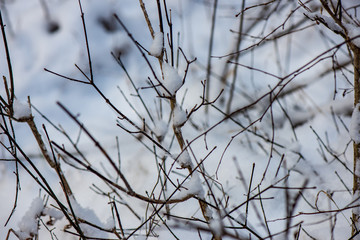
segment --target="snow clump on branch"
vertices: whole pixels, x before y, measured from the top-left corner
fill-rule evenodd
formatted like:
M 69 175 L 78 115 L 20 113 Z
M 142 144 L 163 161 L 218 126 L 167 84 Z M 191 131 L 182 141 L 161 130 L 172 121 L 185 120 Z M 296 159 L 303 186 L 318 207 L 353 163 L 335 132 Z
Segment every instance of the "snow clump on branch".
M 40 197 L 36 197 L 32 202 L 29 208 L 18 224 L 19 229 L 20 230 L 15 233 L 19 236 L 20 239 L 33 239 L 31 238 L 38 235 L 38 220 L 41 216 L 44 208 L 45 207 L 43 201 Z
M 155 57 L 160 57 L 162 53 L 163 47 L 163 40 L 164 36 L 162 32 L 159 32 L 155 33 L 153 41 L 149 51 L 149 54 Z
M 161 141 L 164 139 L 164 138 L 167 132 L 168 128 L 168 126 L 166 122 L 161 120 L 156 122 L 155 121 L 153 132 L 160 142 Z
M 31 118 L 31 109 L 28 103 L 24 103 L 16 99 L 14 99 L 13 106 L 13 117 L 19 121 L 25 121 L 30 118 Z
M 176 127 L 182 127 L 184 125 L 187 120 L 187 116 L 185 112 L 178 106 L 176 106 L 173 111 L 173 125 Z
M 204 190 L 199 175 L 196 171 L 192 173 L 192 174 L 189 181 L 186 181 L 183 186 L 183 188 L 177 195 L 178 198 L 183 198 L 187 196 L 192 195 L 200 197 L 203 197 L 204 195 Z
M 50 225 L 54 225 L 55 221 L 60 220 L 64 216 L 62 212 L 53 208 L 49 208 L 45 206 L 41 197 L 36 197 L 32 202 L 29 208 L 22 218 L 18 224 L 19 229 L 16 233 L 20 240 L 31 239 L 38 236 L 39 222 L 40 217 L 47 216 L 51 219 L 45 224 Z
M 92 226 L 93 225 L 100 227 L 103 227 L 108 226 L 108 223 L 103 224 L 92 209 L 81 206 L 74 198 L 71 198 L 70 201 L 73 209 L 76 216 L 77 217 L 90 223 L 91 224 L 81 223 L 79 224 L 85 236 L 90 236 L 94 238 L 100 238 L 100 239 L 108 237 L 106 233 L 100 231 L 99 232 L 97 228 Z
M 192 162 L 189 154 L 187 150 L 185 150 L 181 152 L 175 159 L 177 159 L 177 163 L 182 167 L 180 168 L 186 168 L 191 167 L 192 169 Z
M 162 81 L 163 88 L 161 88 L 161 92 L 163 96 L 168 97 L 173 96 L 181 87 L 183 84 L 182 80 L 177 71 L 177 70 L 167 63 L 163 61 L 162 68 L 164 79 L 163 83 Z

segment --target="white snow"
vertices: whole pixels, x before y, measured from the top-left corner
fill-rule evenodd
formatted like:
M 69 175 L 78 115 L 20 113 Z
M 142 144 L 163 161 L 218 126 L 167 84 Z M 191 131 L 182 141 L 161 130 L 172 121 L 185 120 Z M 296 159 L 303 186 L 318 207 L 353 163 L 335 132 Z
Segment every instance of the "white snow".
M 14 99 L 13 106 L 14 113 L 13 117 L 18 120 L 25 120 L 29 118 L 31 118 L 31 109 L 28 103 L 24 103 L 16 99 Z
M 63 216 L 64 216 L 62 212 L 53 208 L 50 208 L 46 207 L 45 209 L 44 207 L 43 214 L 44 214 L 51 217 L 52 218 L 56 219 L 54 220 L 59 220 L 63 218 Z
M 305 14 L 309 17 L 313 19 L 322 19 L 328 28 L 332 30 L 332 31 L 336 33 L 340 33 L 344 31 L 343 30 L 331 17 L 325 16 L 321 14 L 316 12 L 314 13 L 306 12 Z
M 311 13 L 307 12 L 304 14 L 313 19 L 322 19 L 326 26 L 334 32 L 337 33 L 344 33 L 344 30 L 335 22 L 333 18 L 326 16 L 323 15 L 319 13 Z M 355 25 L 356 24 L 348 23 L 343 23 L 343 26 L 346 28 L 348 36 L 352 39 L 352 43 L 356 45 L 358 47 L 360 47 L 360 27 Z
M 221 218 L 217 217 L 214 218 L 210 221 L 209 226 L 212 232 L 213 232 L 215 236 L 220 237 L 223 235 L 224 229 L 223 223 Z
M 187 121 L 187 117 L 186 112 L 182 110 L 180 106 L 177 105 L 174 109 L 173 112 L 173 125 L 176 127 L 182 127 L 185 123 Z
M 165 62 L 163 62 L 162 67 L 163 74 L 164 76 L 164 80 L 162 83 L 165 89 L 161 89 L 161 93 L 165 96 L 173 95 L 181 88 L 182 84 L 183 84 L 182 79 L 179 75 L 176 69 L 172 67 L 172 66 Z
M 136 240 L 145 240 L 149 239 L 145 236 L 143 236 L 139 235 L 139 236 L 133 238 Z
M 175 159 L 177 159 L 177 163 L 183 168 L 192 167 L 192 162 L 189 154 L 187 150 L 184 150 L 183 152 L 178 155 Z
M 293 152 L 300 153 L 301 151 L 301 144 L 298 142 L 293 142 L 295 143 L 291 143 L 288 147 L 288 150 Z
M 41 215 L 44 208 L 44 204 L 42 199 L 40 197 L 36 197 L 32 202 L 29 208 L 22 218 L 20 222 L 18 223 L 19 231 L 17 231 L 17 233 L 20 237 L 22 239 L 32 238 L 32 237 L 37 235 L 38 233 L 38 222 L 39 218 Z
M 181 191 L 176 194 L 176 197 L 179 198 L 183 198 L 190 195 L 193 195 L 201 197 L 205 194 L 204 193 L 203 187 L 201 181 L 201 180 L 198 173 L 197 172 L 193 172 L 190 178 L 191 179 L 187 181 L 183 184 L 183 188 L 181 188 Z
M 72 197 L 71 201 L 72 207 L 75 213 L 76 217 L 80 218 L 98 226 L 99 226 L 103 227 L 104 225 L 97 216 L 93 210 L 89 208 L 83 207 L 74 199 Z M 99 231 L 95 228 L 85 223 L 80 223 L 79 225 L 81 229 L 86 236 L 101 238 L 104 238 L 108 236 L 105 232 Z
M 150 55 L 154 56 L 155 57 L 159 57 L 161 55 L 163 48 L 163 40 L 164 36 L 162 32 L 156 32 L 152 44 L 149 51 Z
M 158 120 L 160 121 L 155 122 L 155 126 L 153 130 L 154 133 L 157 138 L 162 140 L 165 136 L 167 132 L 168 128 L 168 124 L 164 121 L 162 120 Z
M 360 143 L 360 108 L 360 103 L 358 103 L 355 107 L 352 114 L 349 130 L 349 134 L 350 134 L 352 140 L 356 143 Z
M 115 222 L 113 217 L 109 217 L 104 225 L 104 228 L 108 229 L 112 229 L 115 228 Z

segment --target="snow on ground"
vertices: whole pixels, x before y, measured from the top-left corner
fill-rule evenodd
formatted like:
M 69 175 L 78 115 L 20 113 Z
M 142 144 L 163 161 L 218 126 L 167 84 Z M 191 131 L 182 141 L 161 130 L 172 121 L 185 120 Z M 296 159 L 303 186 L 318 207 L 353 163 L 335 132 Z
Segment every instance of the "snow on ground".
M 331 65 L 330 59 L 299 76 L 292 83 L 309 83 L 306 88 L 283 99 L 282 106 L 276 105 L 271 109 L 274 119 L 282 119 L 274 134 L 276 152 L 271 152 L 271 146 L 261 135 L 271 140 L 273 132 L 270 113 L 244 133 L 242 126 L 247 126 L 249 119 L 257 119 L 270 101 L 268 96 L 253 111 L 227 120 L 205 135 L 198 137 L 206 126 L 215 126 L 225 115 L 211 107 L 209 117 L 203 111 L 195 112 L 188 120 L 186 114 L 196 105 L 201 104 L 202 86 L 201 81 L 205 80 L 212 9 L 210 2 L 190 0 L 182 1 L 167 1 L 172 13 L 176 47 L 179 32 L 180 44 L 189 61 L 197 56 L 197 61 L 191 65 L 186 81 L 182 83 L 186 61 L 180 60 L 178 68 L 163 63 L 164 82 L 156 58 L 148 56 L 157 76 L 167 90 L 161 91 L 165 96 L 177 94 L 177 104 L 171 122 L 169 108 L 164 107 L 162 115 L 152 103 L 159 101 L 154 90 L 148 88 L 148 76 L 153 79 L 152 74 L 126 33 L 113 18 L 114 12 L 122 19 L 136 40 L 150 51 L 151 55 L 158 56 L 162 46 L 162 36 L 168 51 L 168 36 L 157 33 L 152 40 L 137 0 L 103 1 L 90 0 L 82 1 L 85 17 L 94 72 L 95 82 L 111 101 L 137 124 L 142 127 L 142 121 L 128 104 L 128 100 L 150 122 L 145 110 L 126 74 L 109 53 L 119 54 L 147 105 L 153 120 L 151 130 L 167 147 L 172 140 L 172 125 L 181 126 L 185 139 L 191 142 L 190 148 L 179 156 L 178 163 L 185 166 L 196 166 L 196 162 L 203 160 L 212 148 L 217 147 L 203 162 L 207 174 L 216 180 L 211 187 L 218 193 L 225 192 L 229 197 L 228 206 L 235 207 L 246 200 L 250 178 L 254 187 L 261 183 L 252 194 L 264 189 L 280 180 L 290 172 L 288 183 L 290 187 L 300 187 L 307 180 L 309 189 L 302 192 L 309 205 L 303 200 L 295 207 L 292 225 L 304 220 L 303 229 L 316 238 L 323 239 L 324 234 L 330 234 L 329 223 L 317 224 L 325 219 L 323 215 L 305 215 L 317 208 L 321 210 L 343 208 L 352 201 L 352 197 L 346 188 L 351 189 L 352 177 L 347 168 L 352 168 L 349 130 L 350 116 L 341 114 L 339 118 L 334 118 L 330 111 L 321 109 L 332 101 L 334 89 L 333 81 L 329 75 L 319 77 L 319 73 Z M 115 138 L 119 139 L 121 167 L 132 187 L 139 193 L 150 192 L 157 181 L 158 164 L 154 159 L 154 155 L 134 138 L 115 125 L 118 116 L 90 86 L 65 80 L 43 70 L 44 68 L 70 77 L 86 81 L 85 77 L 75 68 L 75 63 L 88 74 L 88 62 L 78 2 L 69 0 L 61 1 L 57 0 L 45 1 L 50 14 L 49 20 L 40 1 L 28 0 L 7 1 L 1 8 L 5 20 L 14 72 L 16 98 L 23 100 L 30 96 L 32 104 L 57 125 L 61 124 L 73 140 L 78 138 L 79 128 L 55 103 L 59 101 L 78 117 L 107 150 L 113 158 L 117 159 L 117 146 Z M 261 45 L 255 53 L 245 52 L 240 62 L 248 66 L 255 61 L 255 67 L 279 75 L 292 72 L 327 49 L 329 44 L 315 27 L 293 35 L 292 39 L 281 39 L 271 45 Z M 4 238 L 10 228 L 21 230 L 22 220 L 31 214 L 32 219 L 39 211 L 32 207 L 34 201 L 41 200 L 44 193 L 29 175 L 20 167 L 20 189 L 16 209 L 7 226 L 3 227 L 13 207 L 15 196 L 15 165 L 10 162 L 0 162 L 0 239 Z M 112 228 L 110 199 L 94 193 L 90 188 L 95 186 L 107 191 L 104 183 L 90 174 L 61 163 L 76 197 L 75 212 L 105 227 Z M 260 97 L 278 82 L 277 78 L 238 66 L 239 82 L 235 89 L 236 96 L 231 109 L 245 106 Z M 219 9 L 214 42 L 213 56 L 221 56 L 231 51 L 238 26 L 238 18 L 233 17 L 241 10 L 239 4 L 235 1 L 219 1 Z M 274 234 L 284 230 L 286 216 L 285 195 L 282 188 L 272 188 L 261 195 L 270 230 Z M 59 195 L 63 196 L 56 173 L 39 157 L 39 150 L 30 131 L 23 125 L 16 123 L 20 145 L 31 154 L 33 160 Z M 124 229 L 130 229 L 138 226 L 140 220 L 131 212 L 130 207 L 141 217 L 145 216 L 147 206 L 144 202 L 124 196 L 129 206 L 120 205 Z M 86 154 L 96 169 L 111 174 L 115 173 L 101 153 L 82 131 L 79 146 Z M 187 217 L 201 217 L 197 200 L 191 199 L 184 203 L 176 204 L 171 207 L 171 214 Z M 185 197 L 187 193 L 198 195 L 207 188 L 201 174 L 195 174 L 186 181 L 180 194 Z M 349 210 L 337 215 L 335 240 L 350 236 Z M 262 36 L 284 21 L 286 11 L 270 17 L 268 24 L 257 27 L 248 34 Z M 259 224 L 258 213 L 260 206 L 250 204 L 248 224 L 265 237 L 268 230 Z M 197 239 L 199 234 L 195 231 L 188 231 L 187 226 L 173 219 L 168 224 L 175 226 L 175 233 L 182 239 Z M 33 114 L 38 125 L 45 124 L 52 139 L 60 144 L 69 142 L 34 110 Z M 159 32 L 156 3 L 145 1 L 155 32 Z M 221 221 L 217 212 L 209 227 L 216 233 L 222 233 L 226 221 Z M 221 88 L 230 89 L 216 78 L 212 78 L 211 98 L 217 96 Z M 302 112 L 311 116 L 311 120 L 292 131 L 290 120 L 300 122 Z M 60 228 L 68 223 L 63 217 L 55 230 L 59 239 L 73 239 Z M 166 163 L 168 167 L 173 164 L 181 150 L 174 143 Z M 213 57 L 212 61 L 213 71 L 219 75 L 223 69 L 224 59 Z M 351 78 L 351 74 L 345 73 L 337 76 L 338 91 L 350 87 L 344 79 L 344 75 Z M 188 173 L 174 165 L 173 181 L 181 180 Z M 163 225 L 158 229 L 159 239 L 172 239 L 172 234 Z M 241 43 L 241 48 L 246 48 L 260 39 L 249 37 Z M 20 117 L 30 113 L 18 103 L 16 113 Z M 234 213 L 240 221 L 245 219 L 244 207 Z M 339 160 L 328 153 L 322 141 L 339 155 Z M 7 66 L 3 61 L 0 65 L 0 72 L 7 76 Z M 286 118 L 283 114 L 283 107 L 295 112 Z M 43 239 L 49 238 L 49 234 L 43 227 L 40 233 Z M 49 27 L 54 27 L 55 22 L 59 28 L 49 32 Z M 298 191 L 290 191 L 290 197 L 295 197 Z M 288 10 L 295 8 L 297 4 L 289 4 Z M 176 188 L 170 185 L 166 195 Z M 281 48 L 281 46 L 293 46 L 291 50 Z M 300 239 L 308 239 L 303 231 Z M 125 100 L 119 89 L 129 98 Z M 145 234 L 147 230 L 143 229 L 138 234 Z M 350 135 L 356 131 L 350 128 Z M 284 236 L 279 233 L 277 240 Z M 353 97 L 349 93 L 345 99 Z M 48 205 L 55 203 L 50 199 Z M 209 238 L 210 234 L 202 233 Z M 167 157 L 165 153 L 158 154 Z

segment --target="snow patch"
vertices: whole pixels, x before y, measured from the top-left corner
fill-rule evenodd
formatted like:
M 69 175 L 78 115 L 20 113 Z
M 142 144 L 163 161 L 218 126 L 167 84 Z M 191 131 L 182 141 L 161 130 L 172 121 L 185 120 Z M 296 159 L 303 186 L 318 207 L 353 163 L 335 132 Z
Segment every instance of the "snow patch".
M 300 153 L 301 151 L 301 147 L 302 147 L 300 143 L 298 142 L 294 142 L 290 144 L 288 148 L 289 151 L 296 153 Z
M 82 207 L 75 199 L 71 199 L 71 201 L 72 207 L 76 216 L 77 217 L 87 221 L 88 222 L 95 225 L 102 227 L 105 225 L 101 222 L 92 209 Z M 85 236 L 87 236 L 97 238 L 106 238 L 107 234 L 89 225 L 84 223 L 80 223 L 79 225 Z
M 155 126 L 153 130 L 153 131 L 155 135 L 160 141 L 163 140 L 167 132 L 168 126 L 168 124 L 164 121 L 160 120 L 160 121 L 155 122 Z
M 189 154 L 187 150 L 184 150 L 183 152 L 178 155 L 176 159 L 177 159 L 177 163 L 183 168 L 193 167 L 192 166 L 192 162 Z
M 14 99 L 13 106 L 13 112 L 14 110 L 13 117 L 16 119 L 20 121 L 25 120 L 31 118 L 31 109 L 28 103 L 24 103 L 16 99 Z
M 178 193 L 177 198 L 183 198 L 190 195 L 200 196 L 200 197 L 204 195 L 204 192 L 202 184 L 198 173 L 194 171 L 189 181 L 185 182 L 183 186 L 184 188 Z
M 217 217 L 215 218 L 214 218 L 210 221 L 209 226 L 211 230 L 215 236 L 220 237 L 223 235 L 224 228 L 223 223 L 221 219 L 222 218 Z
M 159 57 L 162 53 L 163 47 L 163 40 L 164 36 L 162 32 L 159 32 L 155 33 L 153 41 L 149 51 L 149 54 L 155 57 Z
M 45 206 L 44 205 L 43 201 L 40 197 L 36 197 L 32 202 L 29 208 L 21 220 L 18 224 L 19 230 L 17 233 L 19 235 L 20 239 L 26 239 L 31 238 L 38 235 L 38 219 L 42 214 L 42 212 Z
M 170 97 L 169 94 L 172 95 L 174 95 L 181 87 L 183 83 L 181 78 L 178 73 L 177 70 L 167 63 L 165 62 L 163 62 L 162 68 L 164 79 L 163 84 L 163 88 L 165 88 L 166 89 L 161 89 L 161 93 L 165 96 Z
M 173 111 L 173 125 L 176 127 L 182 127 L 184 125 L 187 120 L 187 116 L 185 112 L 178 106 L 176 106 Z
M 316 19 L 320 19 L 324 22 L 326 26 L 334 32 L 337 33 L 343 33 L 343 30 L 331 17 L 325 16 L 319 13 L 312 13 L 306 12 L 308 13 L 304 13 L 310 18 L 316 20 Z
M 115 222 L 113 217 L 109 217 L 104 225 L 105 228 L 108 229 L 114 229 L 115 227 Z
M 46 208 L 43 210 L 43 214 L 48 215 L 50 217 L 56 219 L 54 220 L 59 220 L 64 216 L 62 212 L 53 208 Z
M 145 240 L 149 239 L 145 236 L 140 235 L 136 237 L 133 238 L 136 240 Z

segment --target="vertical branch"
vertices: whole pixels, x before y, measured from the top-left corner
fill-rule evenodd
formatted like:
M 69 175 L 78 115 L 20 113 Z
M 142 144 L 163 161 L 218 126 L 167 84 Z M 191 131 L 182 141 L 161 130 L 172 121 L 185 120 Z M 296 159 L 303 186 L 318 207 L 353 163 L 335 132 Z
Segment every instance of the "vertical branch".
M 81 0 L 78 0 L 79 5 L 80 9 L 82 22 L 84 34 L 86 46 L 87 54 L 88 58 L 88 62 L 90 74 L 90 81 L 92 82 L 94 81 L 93 74 L 92 64 L 90 52 L 88 39 L 87 34 L 86 26 L 85 22 L 84 13 L 82 9 Z
M 171 9 L 169 9 L 169 15 L 168 12 L 167 7 L 166 0 L 163 0 L 165 14 L 168 26 L 169 26 L 169 40 L 168 38 L 171 54 L 170 53 L 171 61 L 171 66 L 174 66 L 174 53 L 173 34 L 173 30 L 171 16 Z M 160 5 L 160 4 L 158 1 L 158 7 L 160 12 Z M 159 11 L 159 16 L 160 18 L 161 16 Z M 160 23 L 162 23 L 161 21 Z
M 164 48 L 165 38 L 163 22 L 161 10 L 161 7 L 160 0 L 157 0 L 158 17 L 159 19 L 159 29 L 160 31 L 163 35 L 163 50 L 161 52 L 160 56 L 156 57 L 158 58 L 160 68 L 162 69 L 162 65 L 164 54 Z M 159 105 L 160 103 L 160 107 L 161 109 L 162 100 L 160 99 Z M 160 111 L 161 113 L 163 112 L 161 111 Z
M 163 0 L 165 14 L 170 34 L 169 38 L 169 42 L 171 53 L 170 55 L 171 59 L 171 63 L 170 61 L 171 66 L 174 66 L 174 54 L 173 37 L 171 17 L 171 11 L 169 8 L 170 14 L 168 14 L 168 8 L 167 10 L 166 0 Z M 182 131 L 180 126 L 175 126 L 174 123 L 172 127 L 175 136 L 180 147 L 181 151 L 186 151 L 185 146 L 185 140 L 183 136 Z M 207 203 L 203 199 L 199 199 L 199 205 L 203 216 L 206 222 L 209 223 L 211 219 L 209 207 Z M 169 98 L 171 112 L 172 114 L 177 106 L 177 104 L 176 97 L 176 93 Z M 157 0 L 159 13 L 160 23 L 160 27 L 163 32 L 162 24 L 161 15 L 160 1 L 158 0 Z M 194 171 L 196 169 L 191 166 L 188 166 L 187 168 L 191 176 Z M 214 235 L 214 239 L 219 240 L 217 239 L 222 239 Z M 187 64 L 190 64 L 191 62 L 187 60 Z M 185 73 L 184 80 L 186 76 L 186 74 Z M 160 64 L 161 66 L 161 61 Z
M 4 75 L 3 78 L 4 86 L 7 97 L 7 102 L 1 97 L 0 98 L 7 109 L 3 109 L 8 110 L 8 114 L 9 127 L 6 122 L 5 117 L 5 112 L 4 114 L 2 106 L 0 110 L 1 117 L 4 124 L 4 130 L 9 133 L 8 137 L 11 153 L 15 156 L 17 155 L 16 146 L 11 138 L 15 139 L 15 131 L 13 125 L 11 116 L 13 115 L 13 104 L 15 95 L 14 92 L 15 91 L 14 86 L 14 80 L 12 66 L 10 57 L 10 53 L 7 41 L 4 22 L 3 23 L 2 13 L 0 9 L 0 24 L 3 41 L 8 69 L 9 74 L 10 88 L 8 85 L 6 77 Z M 12 216 L 15 211 L 17 204 L 20 187 L 19 168 L 18 169 L 19 164 L 17 159 L 15 162 L 16 190 L 15 193 L 15 198 L 13 207 L 9 216 L 5 223 L 5 227 L 7 225 Z M 11 131 L 11 137 L 9 136 Z
M 226 113 L 229 114 L 231 110 L 231 106 L 234 92 L 235 88 L 235 84 L 237 76 L 237 74 L 238 64 L 235 64 L 235 66 L 233 78 L 231 83 L 229 97 L 226 108 Z M 236 45 L 237 47 L 236 53 L 237 51 L 237 53 L 235 57 L 235 63 L 238 63 L 240 54 L 239 51 L 242 38 L 243 26 L 244 16 L 244 12 L 241 15 L 240 19 L 239 28 L 239 34 Z M 242 10 L 243 12 L 245 8 L 245 0 L 243 0 L 242 5 Z
M 203 199 L 199 199 L 198 201 L 203 216 L 206 222 L 209 224 L 212 219 L 212 218 L 210 214 L 210 210 L 208 205 Z M 178 126 L 173 125 L 173 130 L 179 145 L 182 151 L 186 151 L 185 146 L 185 142 L 184 138 L 182 134 L 181 127 L 176 127 Z M 174 95 L 170 100 L 171 112 L 173 112 L 176 106 L 176 98 Z M 187 168 L 189 172 L 190 176 L 194 171 L 193 167 L 189 165 Z M 213 238 L 213 239 L 218 240 L 219 240 L 222 238 L 214 235 Z
M 163 21 L 162 18 L 161 9 L 160 0 L 157 0 L 157 4 L 159 19 L 159 24 L 160 32 L 164 33 Z
M 208 54 L 207 68 L 206 77 L 206 92 L 205 99 L 209 101 L 210 96 L 209 92 L 210 90 L 210 86 L 211 60 L 213 46 L 214 36 L 215 24 L 216 18 L 216 14 L 218 2 L 218 0 L 214 0 L 213 12 L 212 19 L 211 28 L 209 45 Z M 208 105 L 206 105 L 205 108 L 205 112 L 208 113 Z
M 360 48 L 351 43 L 351 49 L 353 53 L 354 61 L 354 106 L 356 107 L 360 102 Z M 354 172 L 353 177 L 353 191 L 354 199 L 357 199 L 360 195 L 360 143 L 356 143 L 355 140 L 353 144 L 354 153 L 353 168 Z M 352 229 L 352 235 L 356 233 L 359 229 L 360 225 L 359 223 L 360 219 L 360 211 L 359 207 L 353 208 L 352 217 L 353 224 Z
M 143 0 L 139 0 L 140 6 L 144 15 L 146 21 L 151 35 L 152 37 L 153 39 L 155 35 L 155 34 L 150 20 L 148 14 L 144 3 Z
M 0 23 L 3 40 L 6 56 L 8 69 L 9 73 L 10 85 L 10 93 L 9 101 L 8 103 L 11 107 L 14 99 L 14 81 L 12 67 L 9 50 L 6 37 L 5 28 L 2 17 L 1 10 L 0 11 Z M 10 115 L 12 115 L 12 111 L 13 111 L 12 107 L 9 108 L 10 111 Z

